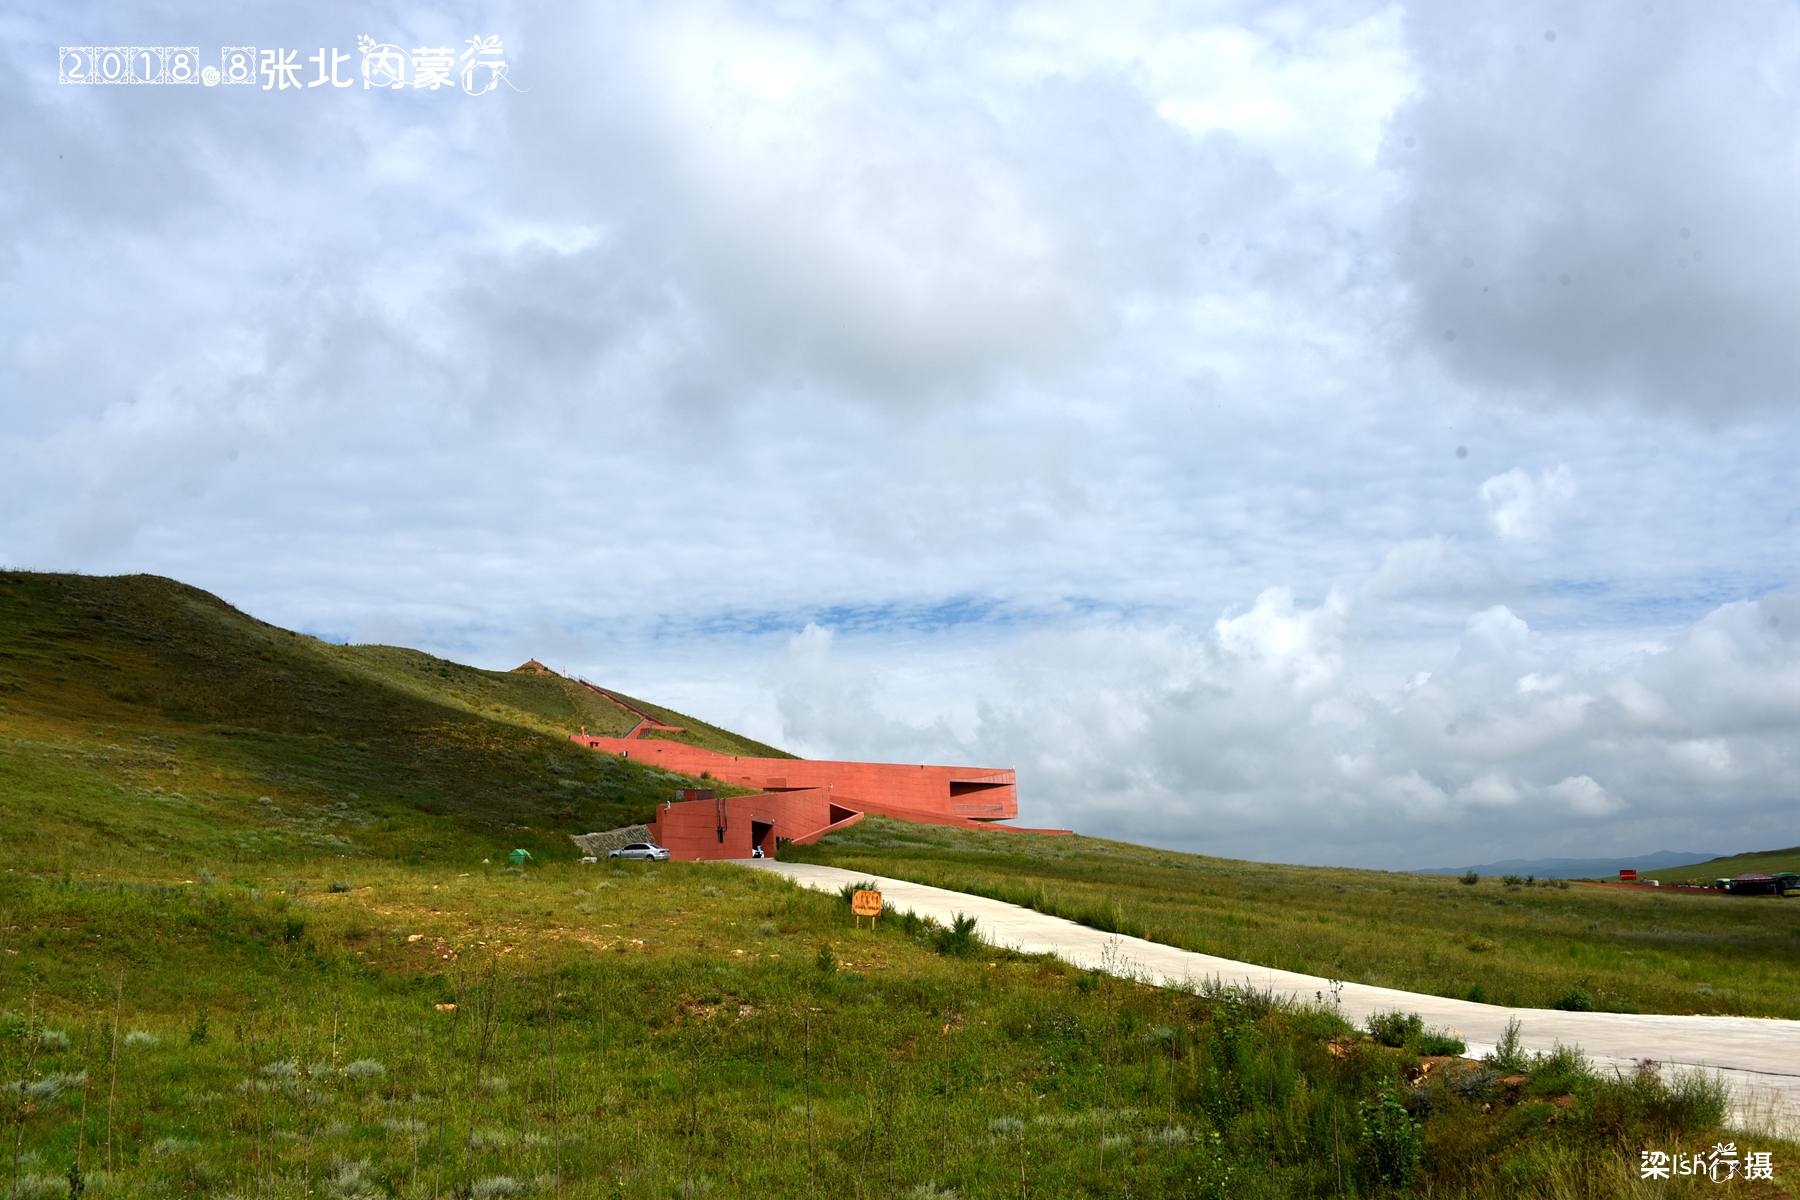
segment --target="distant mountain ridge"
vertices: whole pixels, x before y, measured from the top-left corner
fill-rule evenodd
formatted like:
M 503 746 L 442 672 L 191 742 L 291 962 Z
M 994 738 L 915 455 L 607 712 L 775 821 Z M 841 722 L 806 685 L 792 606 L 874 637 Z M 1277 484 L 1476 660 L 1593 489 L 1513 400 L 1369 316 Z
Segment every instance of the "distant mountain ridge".
M 1600 858 L 1567 858 L 1513 859 L 1466 867 L 1443 867 L 1416 870 L 1408 873 L 1434 875 L 1462 875 L 1472 870 L 1481 875 L 1531 875 L 1541 878 L 1595 878 L 1614 875 L 1622 868 L 1645 872 L 1700 863 L 1722 857 L 1716 854 L 1663 851 L 1644 855 L 1619 855 Z

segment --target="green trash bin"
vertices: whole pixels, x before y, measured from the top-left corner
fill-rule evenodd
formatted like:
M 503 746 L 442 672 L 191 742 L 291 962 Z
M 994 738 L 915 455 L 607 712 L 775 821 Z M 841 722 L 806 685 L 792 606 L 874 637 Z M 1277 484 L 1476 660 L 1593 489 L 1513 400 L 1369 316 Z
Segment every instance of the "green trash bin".
M 508 856 L 509 861 L 513 866 L 522 868 L 531 857 L 530 852 L 521 848 L 513 850 Z

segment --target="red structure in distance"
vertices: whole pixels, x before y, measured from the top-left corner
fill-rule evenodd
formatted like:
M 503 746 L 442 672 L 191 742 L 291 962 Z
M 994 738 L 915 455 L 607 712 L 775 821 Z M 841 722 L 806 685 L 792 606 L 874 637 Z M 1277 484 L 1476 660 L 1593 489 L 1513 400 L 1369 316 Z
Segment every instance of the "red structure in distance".
M 650 828 L 675 859 L 746 858 L 755 846 L 772 856 L 779 840 L 807 844 L 835 830 L 853 825 L 869 813 L 920 823 L 981 829 L 1018 816 L 1015 772 L 1008 769 L 766 758 L 728 755 L 683 743 L 642 737 L 647 721 L 623 738 L 571 735 L 579 745 L 693 777 L 707 776 L 726 784 L 762 789 L 759 795 L 681 799 L 660 806 Z

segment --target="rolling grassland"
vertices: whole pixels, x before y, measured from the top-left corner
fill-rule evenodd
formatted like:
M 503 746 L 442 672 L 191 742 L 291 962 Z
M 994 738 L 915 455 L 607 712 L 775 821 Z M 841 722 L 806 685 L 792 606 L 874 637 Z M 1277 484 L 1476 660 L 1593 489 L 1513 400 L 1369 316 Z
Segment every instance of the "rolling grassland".
M 1705 1013 L 1800 1019 L 1800 900 L 1569 886 L 1508 884 L 1490 877 L 1465 885 L 1459 878 L 1255 863 L 1180 854 L 1099 839 L 943 829 L 872 819 L 785 856 L 1003 899 L 1095 927 L 1241 961 L 1350 981 L 1519 1007 L 1581 1007 L 1620 1012 Z

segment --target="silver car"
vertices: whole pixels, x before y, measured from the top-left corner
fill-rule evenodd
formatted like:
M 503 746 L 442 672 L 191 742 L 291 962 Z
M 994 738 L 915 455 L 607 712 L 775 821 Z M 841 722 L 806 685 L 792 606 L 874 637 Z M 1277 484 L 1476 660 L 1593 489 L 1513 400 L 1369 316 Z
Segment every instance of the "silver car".
M 636 842 L 608 852 L 607 856 L 609 860 L 619 859 L 645 861 L 667 861 L 671 858 L 669 850 L 650 843 Z

